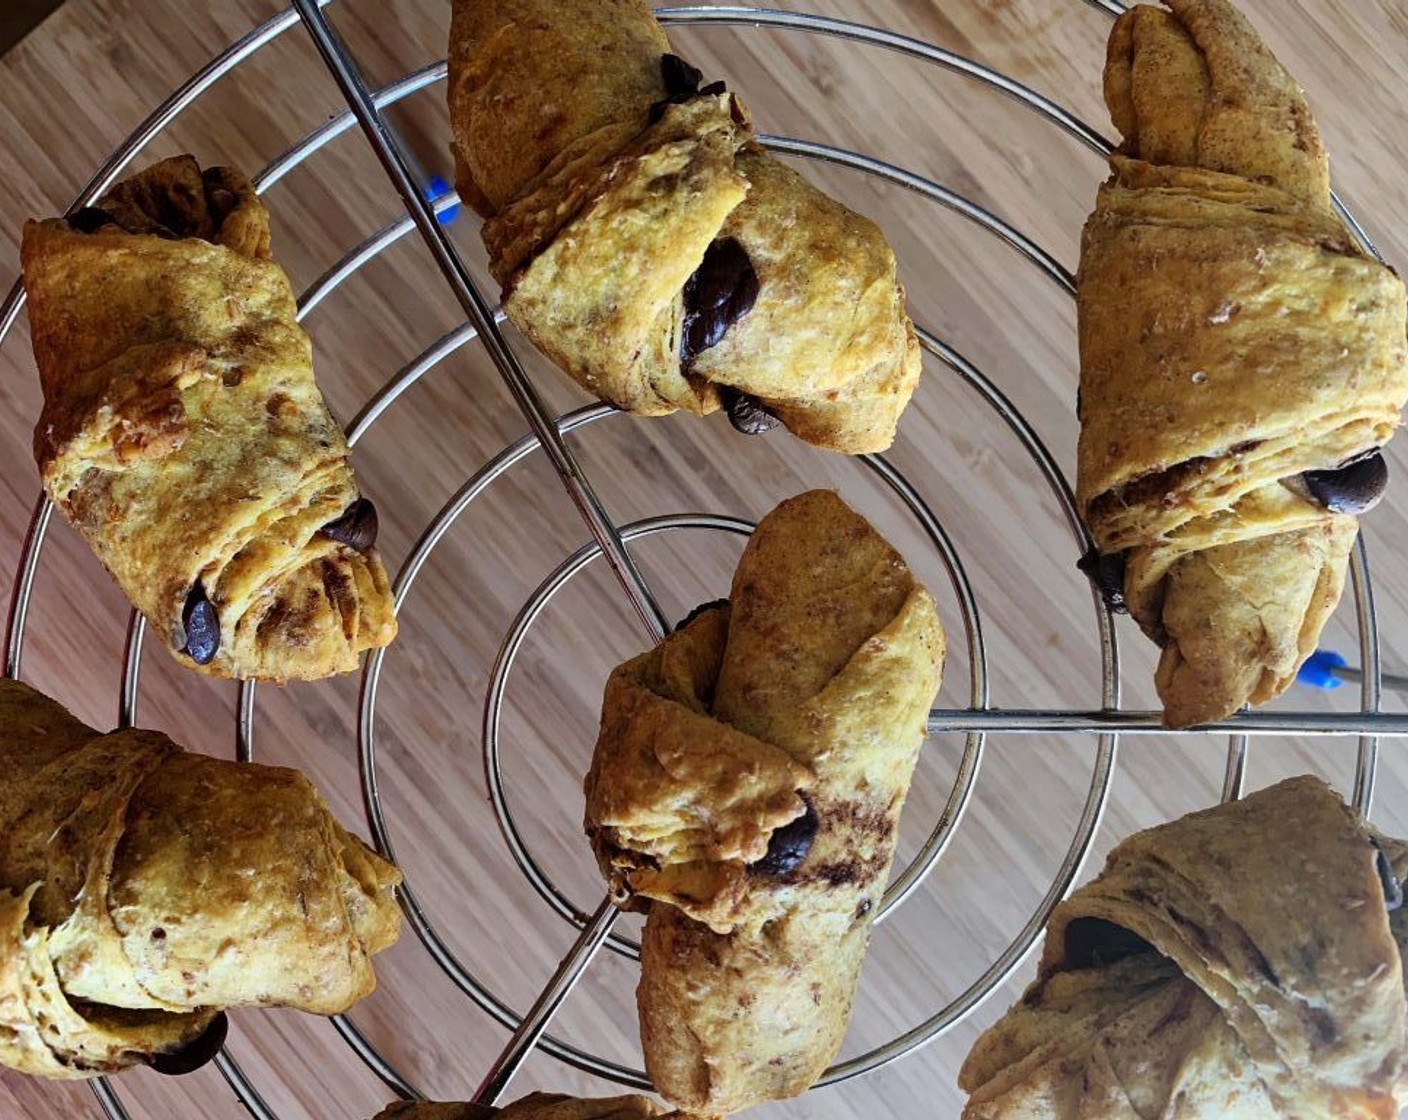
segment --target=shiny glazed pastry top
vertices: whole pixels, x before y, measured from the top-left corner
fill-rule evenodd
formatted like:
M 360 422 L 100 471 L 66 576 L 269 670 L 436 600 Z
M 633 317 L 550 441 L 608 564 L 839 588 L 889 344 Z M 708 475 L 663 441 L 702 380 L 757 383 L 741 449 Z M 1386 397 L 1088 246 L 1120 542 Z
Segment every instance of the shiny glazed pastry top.
M 94 208 L 25 226 L 22 255 L 34 349 L 45 397 L 34 446 L 46 491 L 64 516 L 78 528 L 166 648 L 185 664 L 221 676 L 279 680 L 312 679 L 356 669 L 359 652 L 389 643 L 396 625 L 387 577 L 374 547 L 377 511 L 359 492 L 349 465 L 347 444 L 313 380 L 310 340 L 295 322 L 295 302 L 286 276 L 270 255 L 269 217 L 246 178 L 229 168 L 202 169 L 188 156 L 164 161 L 115 186 Z
M 895 258 L 879 229 L 761 151 L 742 102 L 676 55 L 643 0 L 456 0 L 451 33 L 449 91 L 459 194 L 487 220 L 483 236 L 509 317 L 541 350 L 591 392 L 625 410 L 649 416 L 684 409 L 703 415 L 724 405 L 741 431 L 760 431 L 778 420 L 808 443 L 849 454 L 885 449 L 919 377 L 921 356 L 896 277 Z
M 1140 5 L 1115 22 L 1105 73 L 1105 100 L 1124 139 L 1083 234 L 1078 296 L 1081 379 L 1077 498 L 1110 578 L 1140 625 L 1163 649 L 1157 681 L 1170 727 L 1215 719 L 1284 691 L 1311 650 L 1341 591 L 1357 520 L 1382 493 L 1387 471 L 1378 451 L 1395 431 L 1408 390 L 1404 287 L 1396 275 L 1362 250 L 1332 209 L 1325 150 L 1302 93 L 1247 22 L 1226 0 L 1170 0 L 1170 11 Z

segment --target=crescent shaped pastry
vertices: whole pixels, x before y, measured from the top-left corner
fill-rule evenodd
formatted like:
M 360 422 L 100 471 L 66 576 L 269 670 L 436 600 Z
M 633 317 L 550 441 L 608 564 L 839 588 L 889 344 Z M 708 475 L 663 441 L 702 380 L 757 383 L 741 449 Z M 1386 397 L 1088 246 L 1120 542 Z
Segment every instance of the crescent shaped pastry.
M 313 679 L 356 669 L 360 651 L 388 644 L 397 629 L 386 573 L 374 548 L 376 511 L 356 488 L 344 439 L 313 380 L 310 340 L 295 322 L 295 302 L 286 276 L 270 256 L 268 215 L 245 177 L 227 167 L 202 170 L 189 155 L 166 160 L 117 185 L 98 204 L 69 218 L 26 223 L 21 254 L 35 352 L 45 396 L 34 447 L 46 491 L 67 520 L 78 529 L 150 625 L 155 638 L 185 664 L 219 676 L 278 680 Z
M 221 1008 L 247 1005 L 292 1007 L 324 1015 L 345 1010 L 375 987 L 370 957 L 397 939 L 400 915 L 391 893 L 401 874 L 340 826 L 305 777 L 293 770 L 226 761 L 184 752 L 163 734 L 133 729 L 99 734 L 69 715 L 60 705 L 19 682 L 0 680 L 0 761 L 7 778 L 0 788 L 0 1063 L 26 1073 L 56 1078 L 83 1078 L 117 1071 L 179 1050 L 203 1033 Z
M 549 357 L 596 396 L 628 411 L 649 416 L 684 409 L 704 415 L 726 403 L 736 426 L 751 431 L 777 420 L 811 444 L 849 454 L 887 448 L 920 373 L 921 356 L 896 277 L 895 258 L 879 229 L 761 151 L 742 103 L 719 82 L 701 87 L 701 74 L 675 55 L 644 0 L 456 0 L 451 34 L 449 92 L 459 193 L 487 221 L 482 233 L 509 318 Z
M 1101 875 L 1056 909 L 1049 923 L 1038 978 L 1015 1007 L 979 1039 L 960 1072 L 960 1086 L 971 1094 L 964 1120 L 1120 1120 L 1176 1116 L 1183 1120 L 1396 1119 L 1405 1064 L 1405 1026 L 1408 1022 L 1402 955 L 1408 928 L 1403 923 L 1401 877 L 1408 869 L 1408 846 L 1376 834 L 1319 779 L 1303 777 L 1130 837 L 1113 850 Z
M 1109 42 L 1105 97 L 1123 140 L 1082 237 L 1078 298 L 1081 382 L 1077 500 L 1100 552 L 1123 566 L 1123 597 L 1133 617 L 1163 649 L 1156 679 L 1168 727 L 1207 722 L 1276 696 L 1290 684 L 1340 597 L 1357 519 L 1381 494 L 1387 473 L 1378 451 L 1395 431 L 1408 390 L 1404 287 L 1396 275 L 1360 249 L 1331 207 L 1325 152 L 1302 92 L 1227 0 L 1169 0 L 1170 11 L 1140 5 L 1118 19 Z
M 862 960 L 894 854 L 899 819 L 940 677 L 945 642 L 932 599 L 880 535 L 830 491 L 813 491 L 785 502 L 760 522 L 736 570 L 729 605 L 705 610 L 655 649 L 617 668 L 607 686 L 600 734 L 586 783 L 587 829 L 606 875 L 626 896 L 648 903 L 638 1000 L 647 1071 L 665 1100 L 690 1113 L 716 1116 L 805 1091 L 833 1060 L 847 1028 Z

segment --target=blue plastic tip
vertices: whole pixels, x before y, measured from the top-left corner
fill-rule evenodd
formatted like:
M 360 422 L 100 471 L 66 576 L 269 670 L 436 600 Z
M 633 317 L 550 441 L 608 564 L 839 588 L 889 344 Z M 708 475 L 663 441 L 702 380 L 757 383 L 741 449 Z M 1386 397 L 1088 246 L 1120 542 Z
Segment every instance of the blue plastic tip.
M 453 188 L 442 176 L 434 175 L 422 189 L 423 195 L 432 206 L 440 200 L 454 193 Z M 439 211 L 437 217 L 441 225 L 448 225 L 454 222 L 459 216 L 461 212 L 461 206 L 458 201 Z
M 1313 653 L 1302 666 L 1296 676 L 1297 683 L 1311 687 L 1327 690 L 1335 689 L 1342 686 L 1345 682 L 1334 674 L 1333 669 L 1347 667 L 1347 661 L 1333 650 L 1321 649 Z

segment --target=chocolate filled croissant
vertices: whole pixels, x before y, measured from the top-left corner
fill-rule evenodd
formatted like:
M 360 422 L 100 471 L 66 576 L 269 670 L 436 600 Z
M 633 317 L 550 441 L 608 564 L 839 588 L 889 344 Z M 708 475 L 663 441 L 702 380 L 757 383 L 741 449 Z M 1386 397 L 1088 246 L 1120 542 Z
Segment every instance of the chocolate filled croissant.
M 449 93 L 459 194 L 485 219 L 484 239 L 509 318 L 547 355 L 593 394 L 625 410 L 649 416 L 684 409 L 703 415 L 725 404 L 740 430 L 761 430 L 775 417 L 806 442 L 848 454 L 886 449 L 919 376 L 921 359 L 913 327 L 905 313 L 893 254 L 878 227 L 825 195 L 759 149 L 744 106 L 719 82 L 703 85 L 700 73 L 676 56 L 643 0 L 455 0 L 449 59 Z
M 133 729 L 99 735 L 42 694 L 13 680 L 0 682 L 0 900 L 0 1063 L 23 1072 L 57 1078 L 84 1078 L 160 1059 L 201 1037 L 221 1008 L 248 1005 L 292 1007 L 321 1014 L 340 1013 L 374 988 L 370 957 L 396 940 L 400 914 L 391 893 L 401 874 L 341 827 L 306 778 L 294 770 L 231 762 L 184 752 L 163 734 Z
M 1078 295 L 1081 377 L 1078 501 L 1107 569 L 1137 623 L 1163 648 L 1156 679 L 1167 725 L 1177 727 L 1222 718 L 1247 703 L 1264 703 L 1288 687 L 1340 597 L 1357 521 L 1383 491 L 1387 471 L 1378 451 L 1394 432 L 1408 391 L 1404 287 L 1395 274 L 1363 252 L 1331 208 L 1326 154 L 1300 89 L 1227 0 L 1169 0 L 1171 12 L 1140 5 L 1118 19 L 1109 42 L 1105 99 L 1124 139 L 1083 234 Z
M 1377 834 L 1318 779 L 1303 777 L 1130 837 L 1113 850 L 1101 875 L 1055 910 L 1049 923 L 1038 978 L 1014 1007 L 978 1041 L 960 1071 L 960 1086 L 971 1094 L 964 1120 L 1119 1120 L 1175 1116 L 1182 1120 L 1391 1120 L 1399 1116 L 1408 1016 L 1402 957 L 1408 938 L 1400 882 L 1408 867 L 1408 846 Z
M 719 1115 L 805 1091 L 833 1060 L 847 1027 L 863 957 L 894 854 L 899 819 L 940 677 L 945 642 L 933 601 L 893 549 L 832 492 L 816 490 L 785 502 L 760 522 L 736 570 L 729 604 L 705 609 L 655 649 L 617 668 L 606 686 L 600 734 L 586 785 L 586 827 L 603 869 L 623 895 L 648 902 L 638 1000 L 646 1068 L 665 1100 L 692 1114 Z
M 559 1094 L 534 1092 L 504 1107 L 465 1103 L 421 1102 L 403 1101 L 392 1103 L 372 1120 L 648 1120 L 661 1114 L 662 1110 L 646 1097 L 633 1095 L 604 1098 L 577 1098 Z
M 45 397 L 34 447 L 46 491 L 66 518 L 77 527 L 163 644 L 184 663 L 221 676 L 281 680 L 318 678 L 355 669 L 360 651 L 389 643 L 396 629 L 387 576 L 374 548 L 376 512 L 358 490 L 348 463 L 348 448 L 313 379 L 309 338 L 295 323 L 295 302 L 286 277 L 270 255 L 269 217 L 246 178 L 229 168 L 202 169 L 187 155 L 159 163 L 116 186 L 98 205 L 65 218 L 25 224 L 21 255 L 34 347 Z

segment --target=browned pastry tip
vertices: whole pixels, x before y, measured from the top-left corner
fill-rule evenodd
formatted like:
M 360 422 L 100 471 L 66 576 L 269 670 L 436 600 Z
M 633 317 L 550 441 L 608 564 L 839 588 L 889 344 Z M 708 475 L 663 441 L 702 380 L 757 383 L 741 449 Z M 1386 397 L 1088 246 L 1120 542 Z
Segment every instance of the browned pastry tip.
M 448 97 L 452 106 L 457 185 L 461 198 L 483 217 L 492 217 L 555 161 L 571 159 L 585 143 L 613 149 L 641 130 L 649 105 L 666 95 L 659 60 L 671 48 L 644 0 L 594 0 L 590 3 L 557 5 L 547 0 L 456 0 L 451 19 Z M 623 118 L 621 105 L 635 108 Z
M 1328 165 L 1317 126 L 1300 87 L 1270 51 L 1246 17 L 1227 0 L 1168 0 L 1169 11 L 1138 4 L 1118 19 L 1109 38 L 1104 92 L 1113 122 L 1123 137 L 1122 152 L 1153 164 L 1202 168 L 1276 187 L 1314 204 L 1329 204 Z

